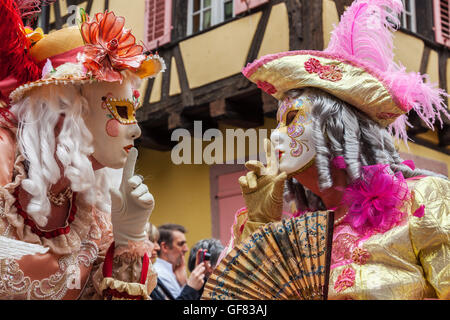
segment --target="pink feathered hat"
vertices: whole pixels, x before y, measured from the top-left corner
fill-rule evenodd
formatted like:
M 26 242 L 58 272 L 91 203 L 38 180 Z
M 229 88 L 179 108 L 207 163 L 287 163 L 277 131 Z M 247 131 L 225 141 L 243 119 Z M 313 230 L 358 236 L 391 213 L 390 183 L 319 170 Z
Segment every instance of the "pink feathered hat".
M 406 71 L 404 67 L 394 62 L 393 43 L 393 31 L 399 23 L 398 16 L 403 12 L 403 3 L 399 0 L 356 0 L 344 13 L 339 24 L 333 32 L 328 48 L 323 51 L 290 51 L 265 56 L 246 66 L 241 72 L 257 86 L 280 101 L 288 90 L 309 87 L 319 88 L 358 108 L 383 127 L 387 127 L 398 137 L 406 141 L 407 114 L 412 108 L 431 129 L 437 117 L 442 124 L 440 112 L 449 117 L 444 100 L 448 95 L 434 84 L 427 83 L 428 76 Z

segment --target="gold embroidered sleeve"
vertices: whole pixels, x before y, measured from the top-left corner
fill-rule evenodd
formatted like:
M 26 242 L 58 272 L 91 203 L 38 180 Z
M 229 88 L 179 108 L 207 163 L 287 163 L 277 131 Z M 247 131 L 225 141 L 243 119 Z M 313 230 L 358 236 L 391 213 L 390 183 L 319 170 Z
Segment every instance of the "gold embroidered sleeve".
M 423 267 L 427 279 L 435 290 L 438 298 L 443 299 L 450 299 L 450 215 L 449 211 L 450 207 L 450 182 L 441 178 L 431 177 L 427 177 L 418 182 L 413 191 L 412 213 L 417 212 L 410 218 L 411 236 L 412 242 L 415 253 Z M 424 206 L 424 212 L 423 217 L 420 213 L 421 206 Z

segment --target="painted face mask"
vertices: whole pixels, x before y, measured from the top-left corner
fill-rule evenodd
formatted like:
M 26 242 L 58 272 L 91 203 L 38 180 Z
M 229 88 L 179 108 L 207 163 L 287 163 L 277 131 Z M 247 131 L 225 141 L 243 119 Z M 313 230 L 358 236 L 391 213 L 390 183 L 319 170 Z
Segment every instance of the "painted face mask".
M 140 136 L 141 132 L 135 117 L 135 109 L 137 104 L 131 84 L 127 82 L 121 84 L 117 82 L 113 83 L 105 83 L 91 84 L 89 88 L 84 91 L 89 104 L 90 111 L 85 117 L 85 122 L 93 137 L 93 141 L 94 153 L 91 155 L 103 166 L 117 169 L 122 168 L 125 163 L 129 151 L 134 145 L 134 140 Z
M 110 93 L 109 97 L 101 97 L 113 117 L 120 123 L 124 125 L 134 124 L 138 122 L 137 121 L 135 115 L 135 106 L 133 102 L 129 99 L 118 99 L 111 97 L 112 95 Z
M 271 139 L 275 147 L 275 151 L 279 161 L 280 170 L 290 174 L 300 172 L 308 168 L 314 161 L 316 152 L 313 144 L 312 135 L 311 102 L 306 94 L 304 94 L 297 98 L 287 98 L 281 101 L 278 111 L 277 116 L 278 125 L 271 135 Z

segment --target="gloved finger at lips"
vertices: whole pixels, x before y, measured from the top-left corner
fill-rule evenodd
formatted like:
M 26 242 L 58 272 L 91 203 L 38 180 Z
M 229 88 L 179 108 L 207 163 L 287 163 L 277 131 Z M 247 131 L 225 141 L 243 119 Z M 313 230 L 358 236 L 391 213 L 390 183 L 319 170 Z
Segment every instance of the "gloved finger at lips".
M 122 184 L 123 186 L 127 182 L 134 176 L 136 160 L 137 160 L 138 153 L 137 149 L 133 147 L 129 151 L 123 170 L 122 179 Z

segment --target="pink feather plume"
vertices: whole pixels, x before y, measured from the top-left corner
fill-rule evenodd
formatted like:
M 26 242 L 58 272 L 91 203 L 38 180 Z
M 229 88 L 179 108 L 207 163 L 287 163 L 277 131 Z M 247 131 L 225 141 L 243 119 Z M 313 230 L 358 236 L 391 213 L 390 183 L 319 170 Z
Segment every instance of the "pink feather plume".
M 342 16 L 339 24 L 334 30 L 328 47 L 325 52 L 346 57 L 350 60 L 360 62 L 381 76 L 382 81 L 405 111 L 414 109 L 427 126 L 433 129 L 436 117 L 442 125 L 441 113 L 450 118 L 444 100 L 448 95 L 435 84 L 429 83 L 427 76 L 412 72 L 407 73 L 405 67 L 394 62 L 393 41 L 393 32 L 399 24 L 399 17 L 403 10 L 403 3 L 399 0 L 358 0 L 353 3 Z M 406 126 L 409 125 L 406 115 L 400 117 L 388 128 L 397 139 L 407 140 Z
M 393 30 L 398 26 L 399 22 L 398 16 L 404 8 L 400 0 L 365 0 L 363 1 L 355 1 L 344 13 L 339 24 L 334 30 L 328 47 L 325 52 L 342 55 L 357 59 L 380 71 L 387 71 L 391 66 L 393 59 Z M 385 9 L 389 7 L 389 12 Z

